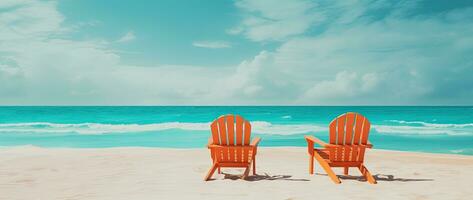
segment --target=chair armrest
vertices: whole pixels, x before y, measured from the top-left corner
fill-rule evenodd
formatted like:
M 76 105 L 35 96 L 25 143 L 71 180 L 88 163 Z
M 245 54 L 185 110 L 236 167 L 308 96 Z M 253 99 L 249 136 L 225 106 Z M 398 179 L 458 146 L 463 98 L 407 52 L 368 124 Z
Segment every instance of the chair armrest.
M 371 149 L 372 147 L 373 149 L 373 145 L 369 140 L 366 145 L 366 147 Z
M 314 143 L 315 143 L 323 147 L 336 147 L 340 145 L 338 145 L 330 144 L 326 143 L 319 139 L 313 136 L 307 135 L 306 134 L 305 138 L 309 144 L 309 142 Z M 365 146 L 367 148 L 373 148 L 373 144 L 368 141 L 369 142 L 365 145 L 359 145 L 361 146 Z
M 209 149 L 217 148 L 221 148 L 225 146 L 213 144 L 211 144 L 207 146 Z
M 208 141 L 207 148 L 210 148 L 210 144 L 211 146 L 213 144 L 213 140 L 212 137 L 209 137 Z
M 315 143 L 323 147 L 332 147 L 337 145 L 328 144 L 317 138 L 313 136 L 307 135 L 306 134 L 305 138 L 308 143 L 312 143 L 313 144 Z
M 254 137 L 256 138 L 253 138 L 252 143 L 251 141 L 250 146 L 257 146 L 261 140 L 262 139 L 258 137 Z

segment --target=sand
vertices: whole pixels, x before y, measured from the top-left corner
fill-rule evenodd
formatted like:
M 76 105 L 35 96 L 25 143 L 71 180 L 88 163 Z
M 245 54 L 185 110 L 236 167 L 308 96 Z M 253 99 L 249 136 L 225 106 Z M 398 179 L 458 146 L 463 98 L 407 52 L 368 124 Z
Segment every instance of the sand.
M 359 178 L 359 172 L 355 169 L 350 169 L 351 177 L 342 177 L 342 184 L 334 185 L 316 163 L 316 175 L 308 175 L 308 158 L 305 148 L 288 147 L 274 148 L 260 148 L 257 157 L 257 176 L 250 176 L 247 181 L 238 179 L 239 170 L 224 170 L 224 174 L 215 174 L 212 181 L 204 182 L 203 178 L 210 166 L 210 158 L 207 149 L 122 148 L 94 149 L 67 149 L 28 147 L 15 147 L 11 148 L 0 148 L 0 199 L 42 199 L 46 200 L 55 199 L 221 199 L 392 199 L 473 199 L 473 156 L 450 155 L 370 150 L 366 158 L 366 166 L 377 177 L 378 185 L 372 185 Z M 342 174 L 341 167 L 335 173 Z

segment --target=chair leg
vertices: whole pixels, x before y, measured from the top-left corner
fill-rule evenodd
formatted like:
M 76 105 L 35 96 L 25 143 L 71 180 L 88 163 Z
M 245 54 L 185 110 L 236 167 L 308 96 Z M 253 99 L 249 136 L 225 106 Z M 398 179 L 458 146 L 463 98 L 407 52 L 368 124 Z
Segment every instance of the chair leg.
M 216 163 L 214 163 L 210 170 L 208 172 L 204 180 L 207 181 L 209 180 L 215 171 L 218 166 L 218 164 Z
M 348 175 L 349 173 L 349 167 L 344 167 L 344 175 Z
M 251 165 L 251 162 L 246 168 L 241 178 L 241 179 L 245 180 L 249 173 Z
M 314 157 L 313 155 L 309 155 L 310 159 L 309 157 L 309 173 L 310 175 L 314 174 Z
M 331 179 L 335 184 L 340 184 L 341 182 L 340 180 L 333 171 L 327 162 L 316 152 L 314 152 L 314 156 L 315 158 L 326 172 Z
M 253 159 L 253 175 L 256 175 L 256 159 Z
M 366 167 L 362 164 L 359 167 L 359 169 L 363 176 L 365 176 L 365 177 L 370 184 L 376 184 L 377 182 L 376 180 L 371 174 Z

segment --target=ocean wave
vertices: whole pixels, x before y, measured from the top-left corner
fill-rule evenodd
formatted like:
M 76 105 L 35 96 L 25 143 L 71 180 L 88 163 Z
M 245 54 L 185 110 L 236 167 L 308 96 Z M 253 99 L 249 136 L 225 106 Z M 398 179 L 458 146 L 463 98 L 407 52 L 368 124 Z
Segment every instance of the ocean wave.
M 170 122 L 163 123 L 145 124 L 113 124 L 91 123 L 65 124 L 61 123 L 39 122 L 32 122 L 30 123 L 20 123 L 0 124 L 0 132 L 14 132 L 37 133 L 67 133 L 90 134 L 118 133 L 135 132 L 139 132 L 158 131 L 171 129 L 194 130 L 208 130 L 209 123 L 192 123 Z
M 473 135 L 473 131 L 471 130 L 457 129 L 441 127 L 427 126 L 403 126 L 381 125 L 372 125 L 373 129 L 377 132 L 382 134 L 403 135 L 449 135 L 456 136 L 469 135 Z
M 113 124 L 91 123 L 83 123 L 71 124 L 61 123 L 39 122 L 31 122 L 29 123 L 8 123 L 0 124 L 0 132 L 17 133 L 67 133 L 90 134 L 124 133 L 160 131 L 174 129 L 200 131 L 208 131 L 210 128 L 210 122 L 206 123 L 195 123 L 173 122 L 168 122 L 148 124 Z M 251 123 L 253 132 L 263 134 L 274 134 L 283 135 L 300 134 L 327 130 L 327 128 L 308 124 L 292 124 L 290 125 L 274 124 L 264 121 L 255 121 Z
M 283 135 L 300 134 L 312 132 L 317 132 L 326 131 L 329 129 L 328 128 L 312 124 L 283 124 L 285 125 L 278 124 L 274 124 L 264 121 L 253 121 L 252 123 L 251 121 L 252 127 L 252 131 L 262 134 L 272 134 Z
M 190 131 L 209 131 L 210 122 L 204 123 L 169 122 L 145 124 L 115 124 L 93 123 L 79 123 L 75 124 L 67 123 L 35 122 L 27 123 L 8 123 L 0 124 L 0 133 L 45 133 L 58 134 L 62 133 L 93 134 L 124 133 L 130 133 L 160 131 L 175 129 Z M 441 126 L 426 124 L 428 125 L 411 126 L 409 125 L 417 122 L 397 122 L 405 125 L 373 125 L 372 130 L 379 134 L 404 135 L 473 135 L 473 129 L 468 126 Z M 315 133 L 322 132 L 327 133 L 328 129 L 326 125 L 310 124 L 275 124 L 265 121 L 252 121 L 252 131 L 259 134 L 290 135 L 296 134 Z
M 449 152 L 451 153 L 460 154 L 473 155 L 473 149 L 469 148 L 465 148 L 467 149 L 460 149 L 450 150 Z
M 406 124 L 419 125 L 427 127 L 446 128 L 458 128 L 473 127 L 473 123 L 455 124 L 447 124 L 431 123 L 420 121 L 413 121 L 395 120 L 388 120 L 388 122 L 392 122 L 402 124 Z
M 377 132 L 382 133 L 388 134 L 421 135 L 457 135 L 462 136 L 469 135 L 473 135 L 473 123 L 453 124 L 429 123 L 430 122 L 416 121 L 392 120 L 387 120 L 387 122 L 396 123 L 401 125 L 380 125 L 374 126 Z

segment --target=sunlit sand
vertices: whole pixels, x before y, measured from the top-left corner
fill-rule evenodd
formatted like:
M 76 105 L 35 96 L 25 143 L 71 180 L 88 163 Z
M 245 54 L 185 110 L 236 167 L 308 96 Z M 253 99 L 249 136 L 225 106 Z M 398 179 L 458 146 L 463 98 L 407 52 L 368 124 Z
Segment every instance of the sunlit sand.
M 121 148 L 95 149 L 85 149 L 22 147 L 0 148 L 0 199 L 180 199 L 358 199 L 470 199 L 473 194 L 470 183 L 473 176 L 473 157 L 468 156 L 371 150 L 367 152 L 365 163 L 377 180 L 377 186 L 366 183 L 357 170 L 351 169 L 350 176 L 341 176 L 342 184 L 336 185 L 326 175 L 317 163 L 314 175 L 308 175 L 308 157 L 306 148 L 288 147 L 271 148 L 263 147 L 258 151 L 257 176 L 250 176 L 245 180 L 238 179 L 243 170 L 224 169 L 222 174 L 215 174 L 212 180 L 206 182 L 202 180 L 211 165 L 208 149 Z M 344 173 L 341 168 L 334 171 L 339 175 Z

